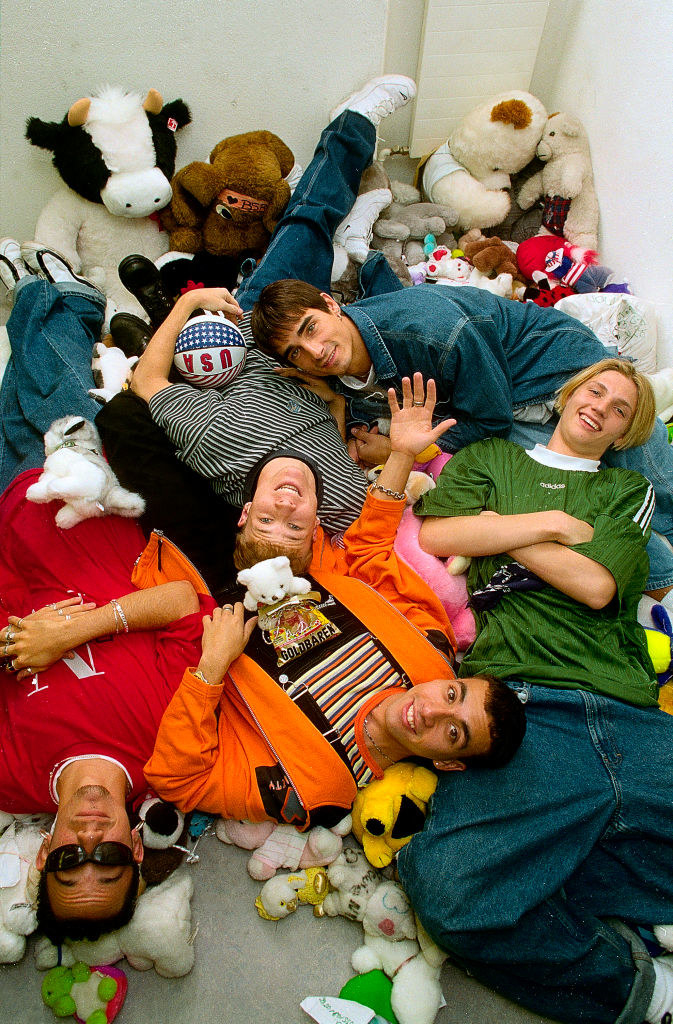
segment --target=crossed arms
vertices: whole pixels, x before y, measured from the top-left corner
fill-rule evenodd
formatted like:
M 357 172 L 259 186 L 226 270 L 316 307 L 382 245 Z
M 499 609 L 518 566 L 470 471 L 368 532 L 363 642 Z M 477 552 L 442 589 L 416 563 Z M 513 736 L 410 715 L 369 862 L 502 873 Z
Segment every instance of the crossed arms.
M 575 600 L 593 609 L 604 608 L 616 594 L 615 579 L 608 569 L 588 556 L 573 550 L 571 546 L 592 541 L 594 530 L 589 524 L 562 511 L 548 510 L 540 512 L 506 515 L 485 511 L 475 516 L 429 517 L 422 523 L 419 539 L 422 548 L 432 554 L 443 557 L 453 554 L 483 556 L 505 553 L 535 573 L 542 579 Z

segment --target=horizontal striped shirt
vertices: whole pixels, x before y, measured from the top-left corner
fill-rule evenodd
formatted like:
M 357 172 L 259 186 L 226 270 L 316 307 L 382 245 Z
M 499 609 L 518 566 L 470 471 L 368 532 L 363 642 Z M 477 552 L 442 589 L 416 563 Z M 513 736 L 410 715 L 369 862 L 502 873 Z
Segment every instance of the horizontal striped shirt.
M 308 691 L 332 726 L 338 733 L 354 774 L 358 786 L 364 786 L 374 775 L 362 757 L 355 738 L 355 724 L 360 711 L 374 694 L 384 692 L 390 688 L 408 684 L 368 632 L 348 639 L 286 686 L 287 693 L 294 699 L 304 690 Z
M 178 457 L 199 473 L 210 480 L 215 491 L 231 504 L 242 506 L 244 498 L 244 484 L 248 473 L 260 460 L 282 448 L 289 448 L 317 463 L 323 477 L 324 497 L 318 512 L 324 527 L 333 534 L 347 529 L 360 513 L 366 493 L 366 478 L 349 456 L 334 420 L 323 401 L 298 383 L 274 374 L 276 362 L 263 354 L 254 346 L 249 346 L 244 368 L 235 379 L 221 389 L 198 389 L 186 384 L 170 385 L 153 396 L 149 404 L 152 417 L 176 446 Z M 251 339 L 247 314 L 241 326 L 247 343 Z

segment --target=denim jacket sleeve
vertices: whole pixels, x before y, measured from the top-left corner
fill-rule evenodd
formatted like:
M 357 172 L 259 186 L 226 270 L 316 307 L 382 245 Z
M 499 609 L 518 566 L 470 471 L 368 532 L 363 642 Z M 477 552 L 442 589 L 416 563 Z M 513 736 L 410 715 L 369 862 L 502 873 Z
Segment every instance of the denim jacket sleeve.
M 459 331 L 455 343 L 440 362 L 437 368 L 438 393 L 442 397 L 435 412 L 443 417 L 450 414 L 458 421 L 438 442 L 445 451 L 454 452 L 488 436 L 507 436 L 513 425 L 512 390 L 509 368 L 481 338 L 475 325 L 468 319 Z M 443 398 L 450 395 L 448 402 Z

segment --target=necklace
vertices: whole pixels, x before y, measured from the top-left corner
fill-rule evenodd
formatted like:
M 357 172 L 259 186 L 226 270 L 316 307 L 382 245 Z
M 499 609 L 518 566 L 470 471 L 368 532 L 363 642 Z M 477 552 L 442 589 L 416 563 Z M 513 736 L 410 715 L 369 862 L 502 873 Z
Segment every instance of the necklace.
M 375 749 L 381 755 L 391 764 L 395 763 L 393 759 L 382 750 L 373 739 L 367 726 L 368 712 L 363 722 L 363 728 L 368 741 Z

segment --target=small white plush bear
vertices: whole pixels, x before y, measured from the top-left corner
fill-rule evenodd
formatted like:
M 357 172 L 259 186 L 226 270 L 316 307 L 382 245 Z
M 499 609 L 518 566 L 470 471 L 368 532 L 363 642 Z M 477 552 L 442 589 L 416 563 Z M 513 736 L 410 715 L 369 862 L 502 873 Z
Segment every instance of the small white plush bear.
M 132 368 L 138 360 L 137 356 L 127 357 L 120 348 L 112 346 L 107 346 L 100 342 L 96 342 L 93 347 L 92 372 L 96 386 L 88 391 L 89 395 L 103 404 L 107 403 L 115 395 L 121 391 L 125 383 L 129 380 Z
M 383 880 L 370 898 L 362 922 L 365 934 L 364 945 L 355 950 L 352 957 L 353 968 L 358 973 L 363 974 L 375 969 L 382 969 L 392 980 L 391 1005 L 400 1024 L 432 1024 L 442 1003 L 442 995 L 439 977 L 443 958 L 426 957 L 418 941 L 415 918 L 406 894 L 398 882 Z
M 34 862 L 42 841 L 40 830 L 50 825 L 52 817 L 42 814 L 13 816 L 0 811 L 0 963 L 17 963 L 25 953 L 26 939 L 37 927 L 37 919 L 32 897 L 37 889 L 38 874 Z
M 60 498 L 66 504 L 56 513 L 55 521 L 58 528 L 67 529 L 88 518 L 114 514 L 126 517 L 139 517 L 144 511 L 146 505 L 140 496 L 121 487 L 115 475 L 103 457 L 101 440 L 94 424 L 80 416 L 67 416 L 53 422 L 44 437 L 46 459 L 42 476 L 25 492 L 28 500 L 38 503 L 46 503 Z
M 543 225 L 538 233 L 561 235 L 572 244 L 596 250 L 598 246 L 599 207 L 594 185 L 589 143 L 585 129 L 577 118 L 566 113 L 555 113 L 548 118 L 536 155 L 545 163 L 545 167 L 525 183 L 518 196 L 519 205 L 526 211 L 541 196 L 545 197 Z M 558 212 L 558 199 L 570 201 L 567 212 Z
M 293 576 L 288 556 L 278 556 L 257 563 L 253 566 L 238 573 L 237 581 L 248 588 L 244 598 L 244 607 L 250 611 L 257 611 L 259 607 L 269 606 L 278 602 L 285 597 L 306 594 L 311 591 L 311 583 L 302 577 Z
M 504 221 L 510 209 L 510 198 L 506 190 L 511 186 L 510 175 L 522 170 L 533 158 L 544 129 L 547 113 L 541 102 L 529 92 L 513 90 L 496 96 L 467 113 L 453 131 L 448 139 L 428 160 L 422 167 L 423 191 L 431 201 L 453 208 L 458 213 L 458 226 L 462 232 L 472 228 L 492 227 Z

